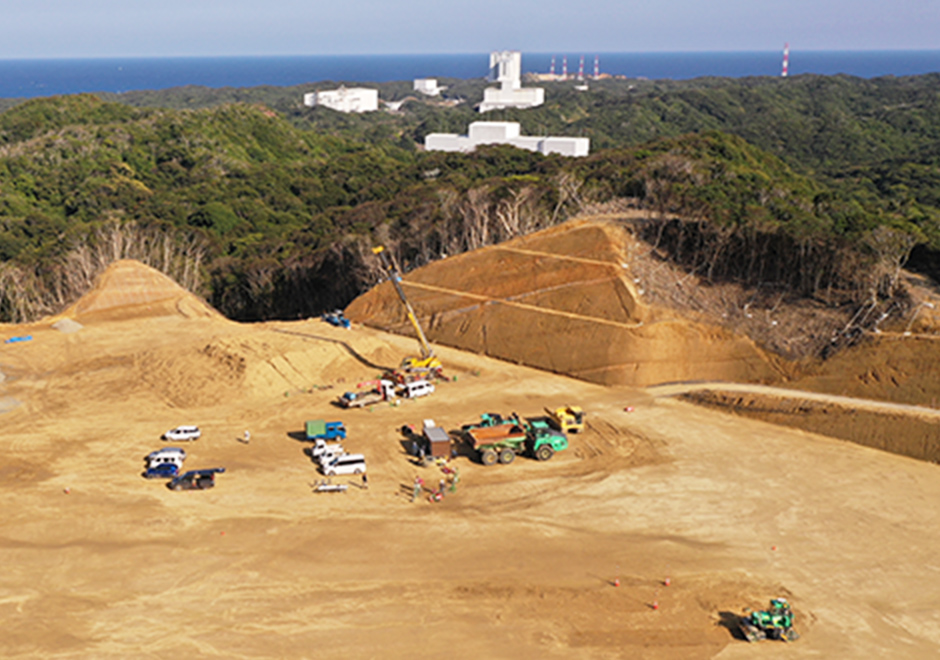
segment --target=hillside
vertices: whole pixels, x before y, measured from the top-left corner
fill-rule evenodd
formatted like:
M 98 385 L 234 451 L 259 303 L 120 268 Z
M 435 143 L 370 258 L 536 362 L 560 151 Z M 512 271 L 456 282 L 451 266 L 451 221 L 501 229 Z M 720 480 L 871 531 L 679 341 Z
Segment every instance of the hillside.
M 601 384 L 637 386 L 696 379 L 760 382 L 780 379 L 781 373 L 774 359 L 751 342 L 720 327 L 693 321 L 665 307 L 650 305 L 641 279 L 636 277 L 632 257 L 641 246 L 618 226 L 582 220 L 435 263 L 410 274 L 402 285 L 432 341 Z M 411 327 L 390 283 L 385 282 L 354 301 L 345 311 L 352 320 L 388 330 L 407 332 Z
M 232 105 L 197 111 L 137 109 L 84 96 L 32 101 L 0 115 L 0 291 L 0 319 L 33 320 L 77 299 L 110 261 L 137 258 L 172 275 L 187 273 L 185 285 L 233 319 L 303 318 L 347 303 L 375 282 L 368 251 L 377 242 L 394 248 L 407 268 L 549 227 L 592 208 L 629 208 L 649 211 L 645 239 L 658 244 L 664 256 L 716 283 L 779 287 L 833 305 L 862 304 L 873 296 L 890 307 L 897 288 L 893 270 L 918 246 L 931 251 L 934 220 L 928 209 L 848 196 L 787 166 L 785 162 L 731 135 L 713 132 L 663 139 L 636 148 L 602 151 L 584 159 L 569 160 L 495 146 L 470 155 L 412 152 L 383 139 L 373 145 L 296 128 L 264 106 Z

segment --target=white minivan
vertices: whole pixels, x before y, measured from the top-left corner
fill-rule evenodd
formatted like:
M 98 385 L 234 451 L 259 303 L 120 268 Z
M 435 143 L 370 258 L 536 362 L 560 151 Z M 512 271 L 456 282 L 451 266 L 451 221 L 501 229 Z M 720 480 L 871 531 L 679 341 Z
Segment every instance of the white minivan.
M 362 474 L 366 472 L 366 465 L 364 455 L 360 454 L 345 454 L 334 458 L 328 462 L 322 464 L 321 468 L 325 476 L 332 476 L 354 474 Z
M 408 398 L 414 398 L 428 395 L 434 392 L 434 385 L 426 380 L 417 380 L 412 382 L 406 383 L 401 386 L 401 395 Z
M 201 433 L 198 427 L 194 425 L 183 425 L 167 431 L 163 435 L 163 439 L 170 441 L 190 441 L 199 439 Z
M 149 453 L 146 458 L 148 469 L 167 463 L 175 464 L 177 468 L 181 468 L 186 457 L 186 453 L 182 448 L 168 447 Z

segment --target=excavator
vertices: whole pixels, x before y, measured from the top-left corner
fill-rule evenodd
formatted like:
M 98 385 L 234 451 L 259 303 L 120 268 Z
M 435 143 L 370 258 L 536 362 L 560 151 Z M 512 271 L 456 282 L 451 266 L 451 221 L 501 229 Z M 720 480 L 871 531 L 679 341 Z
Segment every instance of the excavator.
M 400 368 L 407 373 L 438 377 L 441 376 L 443 366 L 440 359 L 436 357 L 417 318 L 413 309 L 405 294 L 401 285 L 402 276 L 383 246 L 373 247 L 373 253 L 377 255 L 395 290 L 404 308 L 408 319 L 412 325 L 418 338 L 421 355 L 417 357 L 408 357 L 403 360 Z

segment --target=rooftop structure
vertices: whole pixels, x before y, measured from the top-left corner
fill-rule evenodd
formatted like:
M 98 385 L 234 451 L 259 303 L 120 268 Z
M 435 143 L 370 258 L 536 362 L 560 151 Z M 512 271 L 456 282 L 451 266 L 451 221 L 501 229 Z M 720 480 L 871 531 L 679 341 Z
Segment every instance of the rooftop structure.
M 424 78 L 422 79 L 414 79 L 413 84 L 413 90 L 429 96 L 438 96 L 445 88 L 438 86 L 437 79 Z
M 378 91 L 374 89 L 360 88 L 349 88 L 342 87 L 338 89 L 313 92 L 304 95 L 304 105 L 309 107 L 324 106 L 340 112 L 350 113 L 376 111 L 378 107 Z
M 573 157 L 587 156 L 590 148 L 590 138 L 546 136 L 542 137 L 520 135 L 521 125 L 516 122 L 491 122 L 480 121 L 469 124 L 468 135 L 436 133 L 428 134 L 425 139 L 425 150 L 430 151 L 471 152 L 479 145 L 492 144 L 508 144 L 519 148 L 546 154 L 556 154 Z
M 488 81 L 500 83 L 500 88 L 488 88 L 484 90 L 484 99 L 478 108 L 481 113 L 496 109 L 509 108 L 529 108 L 544 104 L 544 88 L 521 88 L 521 51 L 500 51 L 491 53 Z

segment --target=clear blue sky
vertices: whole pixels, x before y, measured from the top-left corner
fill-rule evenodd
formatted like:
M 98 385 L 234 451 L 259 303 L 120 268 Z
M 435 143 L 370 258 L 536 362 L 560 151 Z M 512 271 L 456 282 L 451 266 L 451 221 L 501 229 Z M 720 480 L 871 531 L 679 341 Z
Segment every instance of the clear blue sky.
M 787 40 L 793 50 L 940 49 L 940 0 L 645 0 L 639 3 L 622 0 L 337 0 L 330 2 L 311 0 L 0 0 L 0 59 L 67 57 L 472 53 L 504 48 L 540 53 L 585 50 L 593 52 L 779 50 Z

